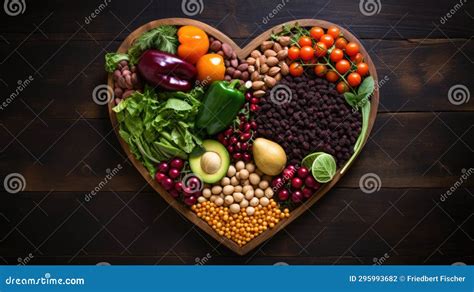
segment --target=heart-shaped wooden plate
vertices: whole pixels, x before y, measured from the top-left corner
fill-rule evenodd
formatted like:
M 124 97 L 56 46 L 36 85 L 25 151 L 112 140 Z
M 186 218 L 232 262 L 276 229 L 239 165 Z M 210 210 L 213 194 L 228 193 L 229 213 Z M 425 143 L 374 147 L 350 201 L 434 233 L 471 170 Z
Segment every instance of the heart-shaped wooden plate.
M 216 233 L 206 222 L 201 219 L 189 208 L 174 198 L 166 191 L 152 178 L 145 167 L 134 156 L 130 151 L 129 147 L 125 141 L 119 136 L 119 127 L 115 112 L 111 111 L 115 104 L 113 98 L 108 105 L 110 119 L 122 147 L 130 160 L 140 173 L 157 192 L 174 208 L 193 223 L 217 240 L 238 254 L 243 255 L 247 253 L 274 235 L 302 214 L 325 194 L 339 181 L 342 176 L 341 169 L 339 169 L 332 181 L 323 185 L 316 194 L 291 212 L 291 216 L 285 220 L 281 220 L 273 229 L 269 229 L 243 246 L 241 246 L 229 239 Z M 226 35 L 214 28 L 204 23 L 195 20 L 183 18 L 167 18 L 150 22 L 140 27 L 131 33 L 123 42 L 117 51 L 124 54 L 136 38 L 137 38 L 143 33 L 156 27 L 164 24 L 180 26 L 185 25 L 194 25 L 204 30 L 209 35 L 217 39 L 230 45 L 236 51 L 239 58 L 244 59 L 249 55 L 251 51 L 259 47 L 262 42 L 270 38 L 271 34 L 282 31 L 282 25 L 297 23 L 304 27 L 319 26 L 325 28 L 335 24 L 326 21 L 314 19 L 301 19 L 283 23 L 268 30 L 253 40 L 245 47 L 241 48 Z M 341 31 L 347 40 L 359 44 L 360 50 L 369 66 L 370 75 L 374 78 L 375 84 L 378 84 L 378 80 L 376 70 L 366 50 L 355 36 L 345 29 L 341 27 Z M 379 93 L 377 87 L 371 99 L 371 109 L 367 134 L 362 144 L 365 145 L 370 133 L 377 114 L 379 99 Z M 109 88 L 113 88 L 113 81 L 112 74 L 109 74 L 108 82 Z

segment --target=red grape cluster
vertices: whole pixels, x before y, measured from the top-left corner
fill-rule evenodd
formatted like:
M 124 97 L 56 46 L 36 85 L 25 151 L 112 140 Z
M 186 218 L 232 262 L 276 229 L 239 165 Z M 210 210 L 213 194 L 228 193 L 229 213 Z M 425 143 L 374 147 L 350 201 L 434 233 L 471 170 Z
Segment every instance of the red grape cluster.
M 319 189 L 320 185 L 313 177 L 308 169 L 308 168 L 302 166 L 298 168 L 292 165 L 288 165 L 283 171 L 281 176 L 276 177 L 272 180 L 272 184 L 273 190 L 277 193 L 277 197 L 279 201 L 284 202 L 291 200 L 292 203 L 300 203 L 308 199 Z
M 177 158 L 175 158 L 167 162 L 164 161 L 159 163 L 157 167 L 157 171 L 155 177 L 156 181 L 175 198 L 180 198 L 186 205 L 191 206 L 197 202 L 197 198 L 201 195 L 201 191 L 203 186 L 202 181 L 197 177 L 191 173 L 186 174 L 184 160 Z
M 235 123 L 225 130 L 218 135 L 218 139 L 227 149 L 233 160 L 236 161 L 242 160 L 246 162 L 251 161 L 252 157 L 252 139 L 256 132 L 257 127 L 257 123 L 254 121 L 248 121 L 244 115 L 238 115 L 238 123 Z
M 246 101 L 249 103 L 249 109 L 251 112 L 255 112 L 259 110 L 260 108 L 259 104 L 260 102 L 260 98 L 252 96 L 254 95 L 250 91 L 245 94 Z

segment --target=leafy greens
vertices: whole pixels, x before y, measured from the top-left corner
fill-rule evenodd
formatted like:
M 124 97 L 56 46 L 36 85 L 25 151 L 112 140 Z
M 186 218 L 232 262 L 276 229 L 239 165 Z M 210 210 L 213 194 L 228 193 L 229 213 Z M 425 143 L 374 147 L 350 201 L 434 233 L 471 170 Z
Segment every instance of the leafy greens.
M 120 62 L 124 60 L 127 61 L 129 61 L 129 57 L 127 54 L 115 53 L 107 53 L 105 56 L 105 70 L 110 73 L 111 73 L 115 70 L 116 70 L 119 63 Z
M 135 40 L 130 48 L 129 47 L 128 53 L 130 57 L 130 62 L 134 64 L 138 63 L 139 58 L 144 51 L 151 48 L 159 50 L 168 53 L 175 54 L 177 50 L 178 42 L 177 33 L 177 29 L 175 26 L 167 25 L 162 25 L 144 33 Z
M 119 134 L 126 141 L 135 157 L 143 163 L 153 177 L 156 172 L 156 163 L 174 157 L 186 158 L 194 149 L 202 144 L 201 139 L 193 132 L 195 117 L 199 109 L 204 91 L 200 86 L 189 92 L 171 92 L 155 93 L 152 87 L 145 87 L 143 94 L 137 91 L 114 107 L 120 126 Z
M 354 146 L 354 153 L 350 159 L 341 171 L 343 174 L 347 168 L 352 162 L 360 151 L 367 132 L 369 124 L 369 119 L 371 107 L 371 103 L 369 97 L 373 94 L 375 86 L 373 77 L 368 75 L 363 81 L 359 87 L 356 93 L 348 92 L 344 93 L 345 101 L 350 105 L 356 110 L 361 110 L 362 118 L 362 127 L 361 132 Z

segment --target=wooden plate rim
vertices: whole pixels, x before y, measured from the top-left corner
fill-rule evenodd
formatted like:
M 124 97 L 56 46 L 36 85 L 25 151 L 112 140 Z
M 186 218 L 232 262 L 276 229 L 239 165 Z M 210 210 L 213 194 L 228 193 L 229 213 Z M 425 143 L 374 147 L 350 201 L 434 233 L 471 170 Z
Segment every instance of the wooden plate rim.
M 108 105 L 108 109 L 111 122 L 115 132 L 123 149 L 134 166 L 151 186 L 158 192 L 165 201 L 189 220 L 215 239 L 221 244 L 223 244 L 230 249 L 240 255 L 244 255 L 265 241 L 269 239 L 306 211 L 310 207 L 323 196 L 339 181 L 342 176 L 339 169 L 334 178 L 330 183 L 326 184 L 313 196 L 307 201 L 297 208 L 292 211 L 290 218 L 281 221 L 272 229 L 267 230 L 245 245 L 241 247 L 233 241 L 216 233 L 206 222 L 202 220 L 186 206 L 175 199 L 158 184 L 149 174 L 146 168 L 133 156 L 127 144 L 119 135 L 118 122 L 115 114 L 112 109 L 114 105 L 114 101 L 112 98 Z M 302 19 L 290 21 L 276 26 L 264 32 L 250 42 L 245 47 L 241 48 L 231 39 L 226 35 L 213 27 L 200 21 L 184 18 L 164 18 L 147 23 L 138 28 L 134 31 L 123 41 L 117 52 L 126 52 L 135 39 L 143 33 L 160 25 L 166 24 L 173 25 L 193 25 L 199 27 L 215 38 L 227 43 L 236 51 L 239 58 L 244 58 L 249 55 L 251 51 L 258 47 L 262 41 L 269 39 L 272 33 L 281 31 L 283 25 L 298 23 L 302 26 L 319 26 L 325 28 L 333 25 L 337 25 L 327 21 L 315 19 Z M 347 30 L 341 27 L 341 30 L 347 40 L 359 44 L 361 53 L 365 56 L 365 61 L 369 66 L 370 75 L 373 76 L 375 83 L 378 84 L 378 79 L 376 69 L 372 61 L 365 48 L 355 36 Z M 379 101 L 379 91 L 375 90 L 371 102 L 371 108 L 368 131 L 363 143 L 363 148 L 371 132 L 377 113 Z M 113 81 L 112 74 L 108 74 L 108 81 L 109 91 L 113 88 Z M 109 92 L 113 97 L 113 92 Z

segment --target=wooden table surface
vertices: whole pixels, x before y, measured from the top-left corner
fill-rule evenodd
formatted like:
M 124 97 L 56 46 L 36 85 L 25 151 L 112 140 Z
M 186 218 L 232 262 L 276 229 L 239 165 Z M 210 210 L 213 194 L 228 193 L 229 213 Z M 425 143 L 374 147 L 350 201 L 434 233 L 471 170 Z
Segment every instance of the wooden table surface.
M 474 4 L 455 1 L 372 1 L 379 10 L 368 11 L 356 1 L 219 1 L 203 0 L 202 12 L 191 17 L 215 26 L 242 46 L 263 31 L 282 22 L 300 18 L 319 18 L 339 24 L 359 37 L 375 63 L 381 84 L 379 113 L 369 142 L 356 162 L 339 184 L 305 214 L 259 248 L 242 257 L 233 253 L 192 225 L 166 204 L 127 161 L 109 122 L 106 106 L 97 105 L 92 98 L 94 87 L 106 83 L 103 55 L 115 49 L 132 30 L 151 20 L 168 17 L 187 17 L 180 1 L 120 0 L 66 2 L 26 0 L 23 14 L 10 16 L 0 9 L 0 157 L 0 264 L 95 264 L 101 262 L 116 264 L 276 264 L 431 264 L 474 263 L 474 181 L 471 174 L 474 166 L 474 101 L 469 99 L 474 87 L 472 75 L 474 55 L 473 31 Z M 362 191 L 358 183 L 367 175 L 379 177 L 381 189 L 369 194 Z M 107 173 L 121 165 L 122 169 L 88 202 L 84 197 L 100 185 Z M 12 174 L 24 177 L 24 190 L 13 194 L 10 186 L 3 184 Z M 448 190 L 453 191 L 451 195 L 443 197 Z

